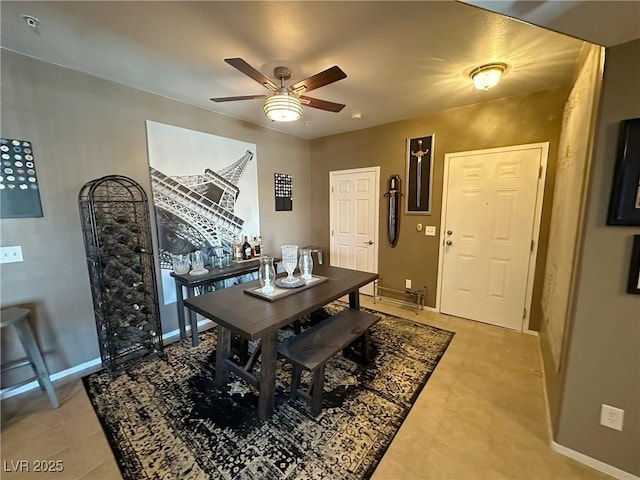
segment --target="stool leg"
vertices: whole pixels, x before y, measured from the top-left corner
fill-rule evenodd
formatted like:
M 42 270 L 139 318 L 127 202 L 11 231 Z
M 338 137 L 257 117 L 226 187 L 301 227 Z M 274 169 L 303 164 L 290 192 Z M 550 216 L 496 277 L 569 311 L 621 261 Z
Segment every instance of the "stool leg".
M 49 397 L 51 403 L 54 408 L 59 408 L 58 400 L 54 389 L 50 379 L 49 373 L 34 336 L 26 318 L 24 320 L 15 325 L 18 336 L 30 360 L 39 383 L 46 391 Z

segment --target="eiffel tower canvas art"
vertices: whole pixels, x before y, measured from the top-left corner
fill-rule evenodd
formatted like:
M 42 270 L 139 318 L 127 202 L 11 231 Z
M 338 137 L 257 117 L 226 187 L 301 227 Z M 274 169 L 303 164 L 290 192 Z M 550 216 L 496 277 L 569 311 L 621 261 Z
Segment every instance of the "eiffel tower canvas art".
M 252 236 L 259 234 L 258 188 L 256 146 L 245 142 L 155 122 L 147 121 L 147 133 L 150 173 L 158 236 L 159 254 L 165 305 L 175 301 L 173 282 L 169 274 L 171 270 L 171 254 L 187 253 L 197 250 L 206 250 L 210 247 L 221 246 L 227 253 L 231 253 L 234 239 L 241 234 Z

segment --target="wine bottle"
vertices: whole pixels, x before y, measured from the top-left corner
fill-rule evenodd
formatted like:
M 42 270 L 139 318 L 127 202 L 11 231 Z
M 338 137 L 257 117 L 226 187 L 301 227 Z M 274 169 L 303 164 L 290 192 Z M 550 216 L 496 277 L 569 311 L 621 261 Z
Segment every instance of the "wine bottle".
M 259 241 L 259 237 L 254 237 L 254 248 L 255 256 L 258 257 L 261 255 L 261 246 Z
M 237 262 L 243 258 L 242 249 L 242 245 L 239 237 L 236 237 L 235 241 L 234 242 L 234 257 Z
M 245 260 L 249 260 L 251 257 L 251 246 L 248 241 L 248 237 L 244 235 L 244 242 L 242 245 L 242 259 Z

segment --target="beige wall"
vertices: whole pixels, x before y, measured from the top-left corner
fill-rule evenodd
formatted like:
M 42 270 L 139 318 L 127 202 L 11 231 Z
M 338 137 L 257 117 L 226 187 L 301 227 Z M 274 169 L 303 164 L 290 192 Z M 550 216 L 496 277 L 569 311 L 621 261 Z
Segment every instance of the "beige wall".
M 0 274 L 2 305 L 31 304 L 36 308 L 34 323 L 51 371 L 55 372 L 97 358 L 99 353 L 77 204 L 80 187 L 89 180 L 110 174 L 119 174 L 134 178 L 150 194 L 145 123 L 147 119 L 257 144 L 261 231 L 267 251 L 274 252 L 282 243 L 310 244 L 309 142 L 108 81 L 2 50 L 1 59 L 1 133 L 3 137 L 26 139 L 33 143 L 44 213 L 44 218 L 0 220 L 1 245 L 22 245 L 25 262 L 1 265 Z M 273 193 L 273 172 L 291 173 L 293 177 L 295 198 L 293 212 L 275 212 Z M 22 354 L 14 338 L 3 333 L 2 344 L 3 361 Z M 177 328 L 174 305 L 162 309 L 163 330 L 167 332 Z
M 586 210 L 583 247 L 578 263 L 578 277 L 575 300 L 575 310 L 570 323 L 563 389 L 555 437 L 558 443 L 634 475 L 640 476 L 640 296 L 626 293 L 633 234 L 640 234 L 640 227 L 607 226 L 606 221 L 617 151 L 620 120 L 640 117 L 640 39 L 630 42 L 606 50 L 605 71 Z M 600 408 L 603 403 L 624 409 L 624 430 L 618 431 L 599 426 Z
M 395 248 L 390 247 L 387 240 L 386 221 L 387 210 L 385 197 L 380 198 L 379 273 L 386 286 L 403 289 L 405 278 L 410 278 L 414 288 L 427 285 L 427 305 L 435 307 L 438 255 L 438 237 L 429 237 L 415 231 L 418 223 L 437 226 L 439 236 L 441 213 L 444 153 L 550 141 L 550 152 L 540 244 L 544 246 L 547 233 L 556 154 L 562 117 L 562 110 L 568 91 L 561 88 L 444 111 L 436 114 L 314 140 L 311 141 L 313 214 L 312 235 L 315 241 L 329 251 L 329 200 L 328 171 L 379 165 L 381 169 L 381 196 L 387 189 L 389 175 L 398 174 L 405 180 L 405 138 L 435 133 L 432 216 L 401 215 L 399 241 Z M 538 257 L 537 278 L 542 278 L 546 250 L 542 249 Z M 535 288 L 534 299 L 540 296 L 540 288 Z M 540 318 L 532 311 L 532 320 Z
M 589 45 L 584 47 L 583 56 L 574 85 L 565 106 L 556 173 L 556 179 L 548 245 L 548 251 L 542 295 L 543 328 L 547 338 L 556 370 L 560 369 L 567 314 L 570 306 L 576 254 L 578 247 L 578 232 L 587 186 L 586 181 L 590 166 L 592 140 L 595 122 L 596 106 L 602 74 L 603 48 L 595 45 Z

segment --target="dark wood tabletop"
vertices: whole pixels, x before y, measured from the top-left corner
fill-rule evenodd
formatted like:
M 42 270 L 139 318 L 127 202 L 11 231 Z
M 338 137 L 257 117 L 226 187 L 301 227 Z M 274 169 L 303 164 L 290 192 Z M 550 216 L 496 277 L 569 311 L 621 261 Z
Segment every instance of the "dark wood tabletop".
M 250 282 L 191 298 L 184 301 L 187 307 L 235 333 L 251 340 L 260 338 L 270 331 L 276 330 L 309 313 L 377 279 L 378 274 L 346 269 L 324 265 L 318 265 L 313 270 L 314 274 L 328 277 L 328 281 L 286 297 L 270 302 L 247 294 L 243 291 L 248 288 L 259 286 L 259 281 Z

